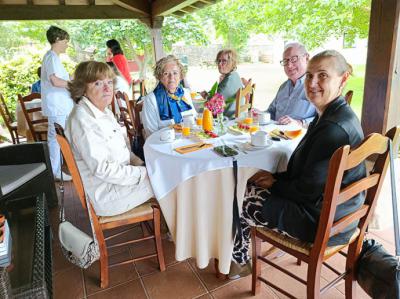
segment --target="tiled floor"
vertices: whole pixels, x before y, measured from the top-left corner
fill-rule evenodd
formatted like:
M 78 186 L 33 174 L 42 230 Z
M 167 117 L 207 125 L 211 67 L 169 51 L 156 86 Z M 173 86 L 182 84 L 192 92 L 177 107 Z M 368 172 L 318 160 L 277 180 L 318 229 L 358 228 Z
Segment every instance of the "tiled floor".
M 194 259 L 178 262 L 174 259 L 174 244 L 164 238 L 163 245 L 167 268 L 165 272 L 159 272 L 156 259 L 110 268 L 110 286 L 106 289 L 100 289 L 99 284 L 99 263 L 97 262 L 86 270 L 82 270 L 66 261 L 62 254 L 57 237 L 58 210 L 52 210 L 50 215 L 55 237 L 53 244 L 54 278 L 53 287 L 55 299 L 66 298 L 70 299 L 75 298 L 149 298 L 153 299 L 178 298 L 251 298 L 251 276 L 234 281 L 216 279 L 213 260 L 206 269 L 197 269 Z M 67 219 L 86 231 L 89 231 L 89 222 L 70 183 L 66 183 L 66 203 Z M 265 277 L 299 298 L 306 298 L 305 288 L 302 284 L 286 276 L 270 266 L 264 266 L 262 272 Z M 152 240 L 146 243 L 111 251 L 111 260 L 124 259 L 129 256 L 137 256 L 153 250 Z M 394 252 L 393 230 L 388 230 L 371 233 L 372 237 L 382 242 L 389 251 Z M 306 272 L 306 265 L 297 266 L 295 260 L 287 255 L 278 258 L 284 267 L 293 271 L 305 278 Z M 256 298 L 287 298 L 287 297 L 262 284 L 262 290 Z M 324 294 L 323 298 L 344 298 L 344 282 Z M 339 256 L 331 259 L 331 264 L 341 270 L 344 266 L 344 259 Z M 332 279 L 333 273 L 325 268 L 322 273 L 322 284 L 325 284 Z M 357 298 L 368 298 L 368 296 L 359 288 Z M 134 230 L 134 234 L 141 234 L 141 230 L 138 228 Z

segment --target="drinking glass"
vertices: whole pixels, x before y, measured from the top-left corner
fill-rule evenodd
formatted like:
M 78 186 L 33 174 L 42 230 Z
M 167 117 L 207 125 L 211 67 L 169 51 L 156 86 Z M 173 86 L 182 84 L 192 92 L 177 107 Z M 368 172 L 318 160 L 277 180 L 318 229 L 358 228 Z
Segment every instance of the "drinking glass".
M 196 125 L 200 127 L 201 127 L 203 123 L 203 115 L 202 113 L 198 113 L 196 119 Z

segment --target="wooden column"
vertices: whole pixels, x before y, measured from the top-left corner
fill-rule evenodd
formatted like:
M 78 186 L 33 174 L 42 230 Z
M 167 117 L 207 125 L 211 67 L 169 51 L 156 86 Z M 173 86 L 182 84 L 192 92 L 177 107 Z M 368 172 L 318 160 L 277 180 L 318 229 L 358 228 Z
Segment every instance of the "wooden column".
M 362 125 L 365 135 L 374 132 L 384 133 L 393 126 L 400 124 L 400 75 L 399 50 L 400 52 L 399 22 L 400 0 L 372 0 L 368 46 L 368 51 L 366 69 L 363 106 L 362 111 Z
M 162 43 L 162 37 L 161 28 L 162 30 L 163 17 L 157 17 L 153 19 L 152 18 L 151 26 L 150 31 L 151 29 L 151 32 L 153 47 L 155 61 L 157 61 L 163 57 L 165 56 Z

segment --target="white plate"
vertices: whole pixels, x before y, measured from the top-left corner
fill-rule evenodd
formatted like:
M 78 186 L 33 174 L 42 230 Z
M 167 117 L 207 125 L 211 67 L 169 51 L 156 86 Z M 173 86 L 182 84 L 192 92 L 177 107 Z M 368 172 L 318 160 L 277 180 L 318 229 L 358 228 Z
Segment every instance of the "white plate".
M 264 149 L 272 145 L 273 144 L 272 140 L 268 140 L 266 145 L 264 146 L 255 146 L 253 145 L 249 142 L 247 142 L 243 144 L 243 148 L 246 150 L 250 150 L 251 151 Z

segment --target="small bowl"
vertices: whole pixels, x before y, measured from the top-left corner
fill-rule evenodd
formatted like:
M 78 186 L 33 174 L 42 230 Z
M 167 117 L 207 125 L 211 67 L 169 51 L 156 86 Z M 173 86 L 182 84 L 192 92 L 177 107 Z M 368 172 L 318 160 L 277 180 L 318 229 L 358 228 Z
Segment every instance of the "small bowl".
M 292 139 L 293 139 L 299 136 L 300 134 L 301 136 L 302 130 L 303 129 L 298 129 L 296 130 L 288 130 L 284 132 L 286 136 Z

